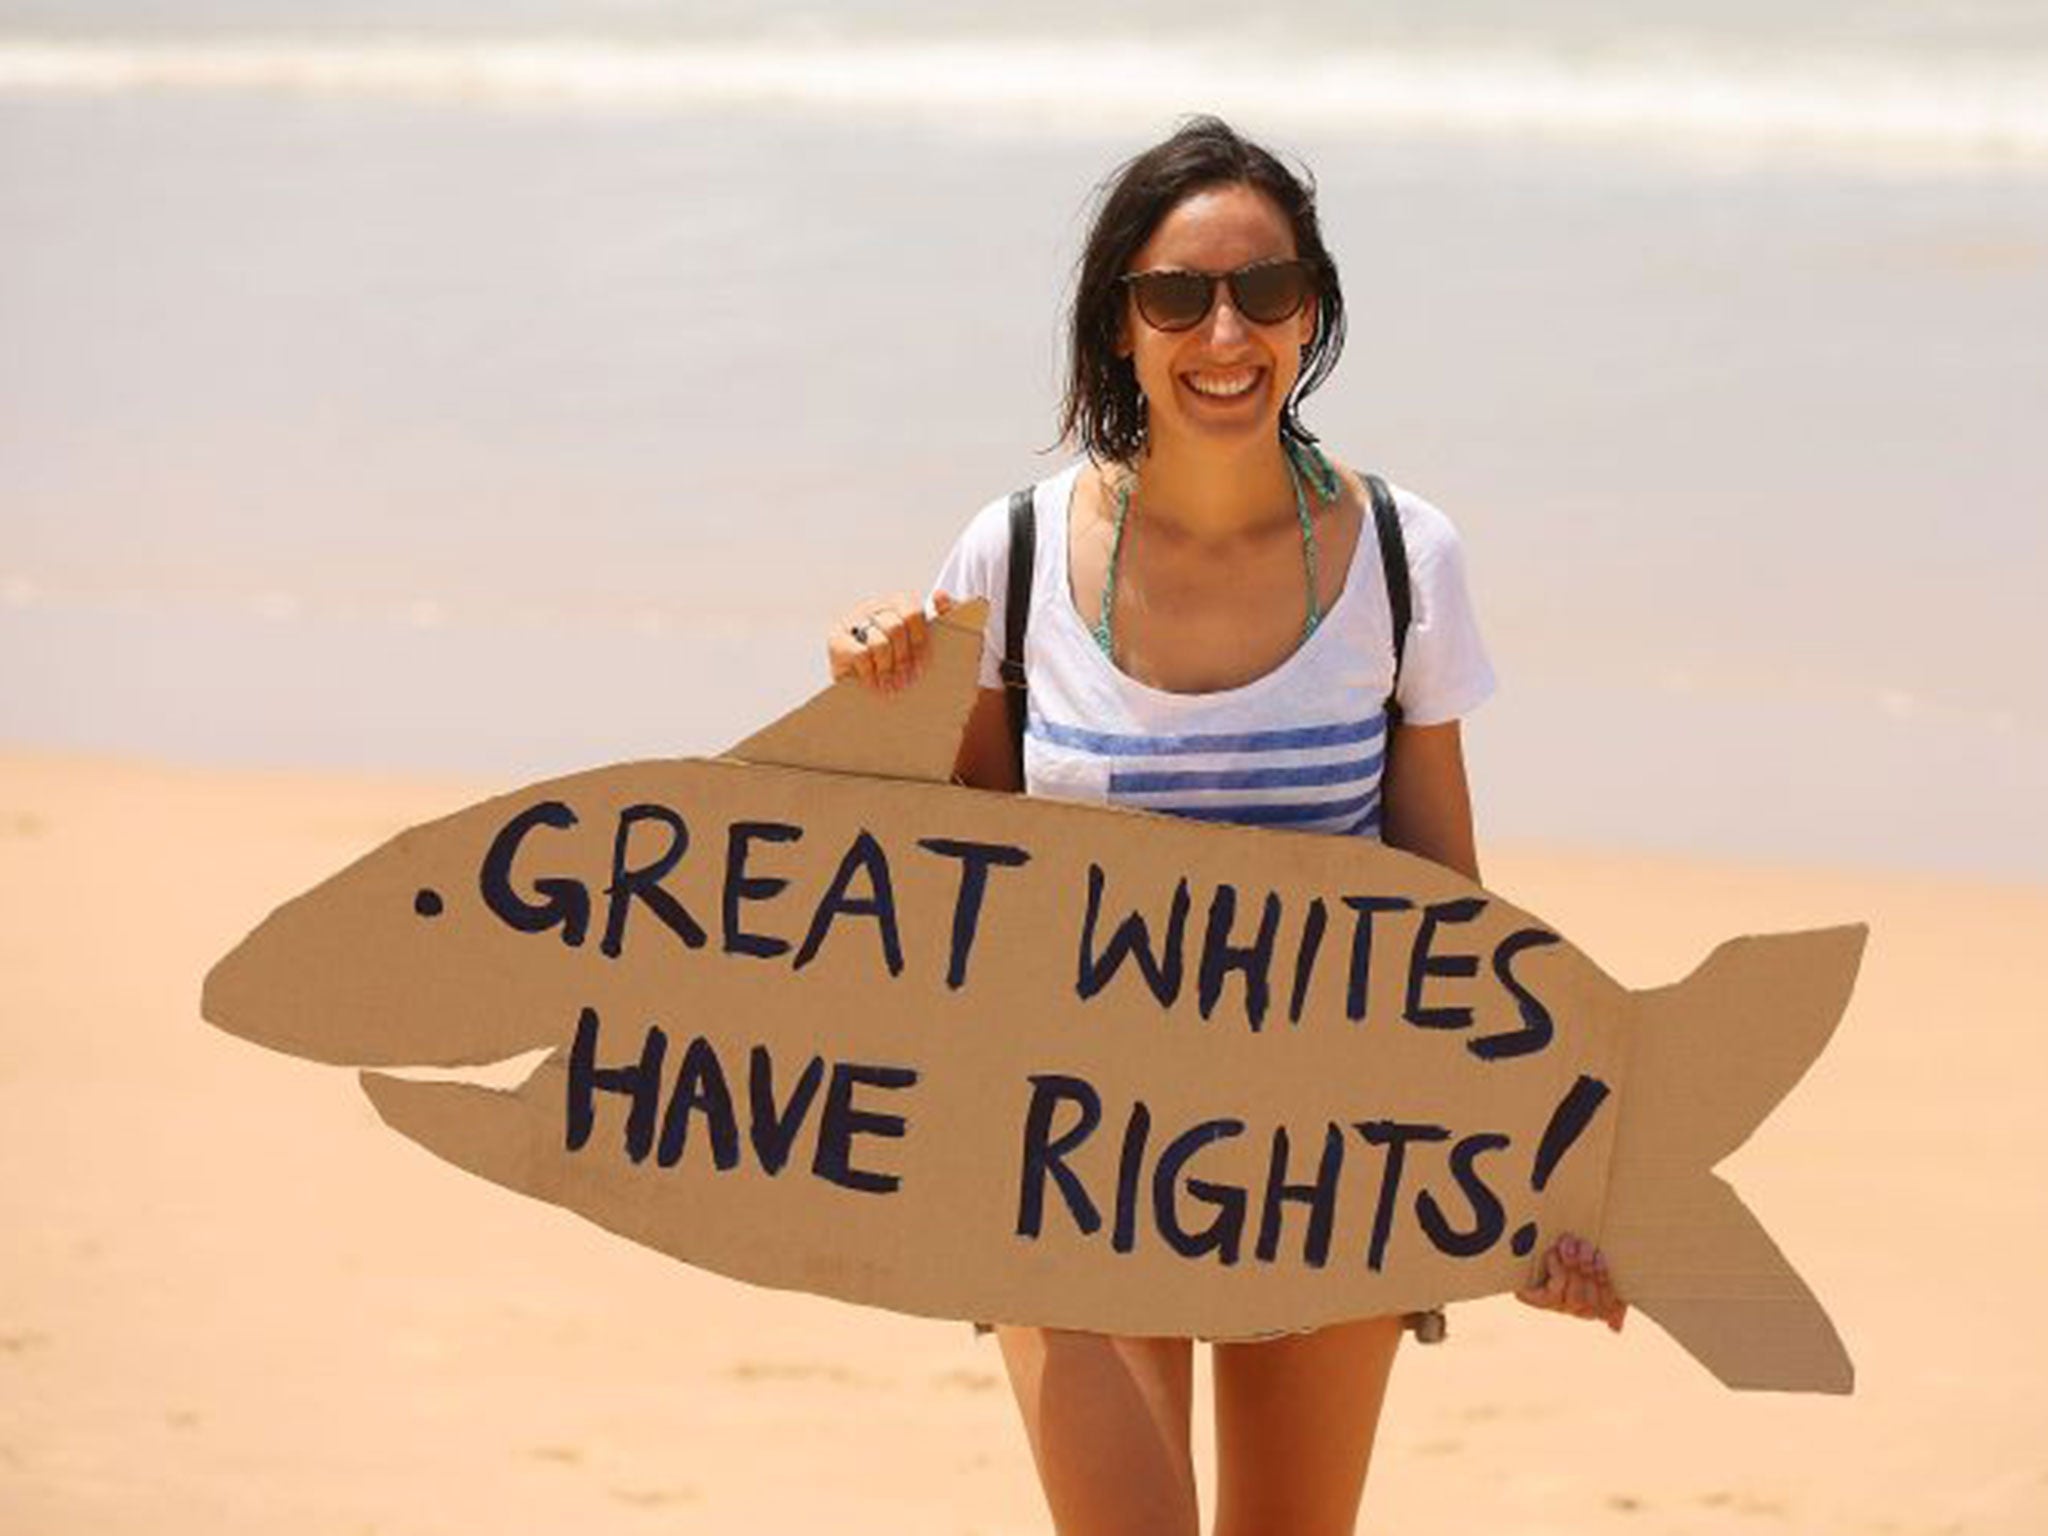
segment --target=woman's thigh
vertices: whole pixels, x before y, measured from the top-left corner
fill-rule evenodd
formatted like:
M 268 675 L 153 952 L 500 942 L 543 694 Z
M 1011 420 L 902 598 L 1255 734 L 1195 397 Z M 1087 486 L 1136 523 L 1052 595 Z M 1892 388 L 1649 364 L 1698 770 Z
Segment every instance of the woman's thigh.
M 1004 1326 L 996 1331 L 1056 1528 L 1064 1536 L 1196 1536 L 1198 1518 L 1189 1442 L 1192 1387 L 1192 1347 L 1186 1339 L 1128 1338 L 1070 1331 Z
M 1268 1341 L 1216 1345 L 1214 1366 L 1218 1447 L 1217 1536 L 1265 1536 L 1276 1531 L 1295 1536 L 1349 1536 L 1353 1532 L 1389 1374 L 1403 1330 L 1401 1318 L 1389 1315 Z

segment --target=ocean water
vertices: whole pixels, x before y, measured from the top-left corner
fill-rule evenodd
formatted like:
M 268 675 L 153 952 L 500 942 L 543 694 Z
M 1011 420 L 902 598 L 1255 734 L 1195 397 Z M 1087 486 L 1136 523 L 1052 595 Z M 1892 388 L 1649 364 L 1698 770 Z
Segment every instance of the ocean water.
M 1130 6 L 1107 39 L 1078 4 L 1007 13 L 895 5 L 21 4 L 0 4 L 0 742 L 235 762 L 455 770 L 510 781 L 624 756 L 715 750 L 819 683 L 824 625 L 858 595 L 920 586 L 977 504 L 1050 468 L 1060 306 L 1094 182 L 1188 109 L 1220 108 L 1314 167 L 1355 321 L 1346 363 L 1308 413 L 1337 453 L 1429 494 L 1460 523 L 1504 690 L 1470 725 L 1483 830 L 1518 837 L 2048 878 L 2047 473 L 2037 442 L 2048 391 L 2048 19 L 2040 4 L 1465 7 L 1269 7 L 1250 28 L 1220 5 Z

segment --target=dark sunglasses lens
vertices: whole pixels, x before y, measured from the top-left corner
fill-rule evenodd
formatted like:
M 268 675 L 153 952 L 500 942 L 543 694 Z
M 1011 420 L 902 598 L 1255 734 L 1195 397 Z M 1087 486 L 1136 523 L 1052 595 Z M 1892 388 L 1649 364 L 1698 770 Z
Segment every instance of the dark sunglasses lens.
M 1246 268 L 1232 274 L 1230 281 L 1234 304 L 1243 316 L 1257 324 L 1274 324 L 1289 318 L 1298 312 L 1306 299 L 1308 288 L 1308 272 L 1298 261 L 1268 263 Z
M 1158 329 L 1171 331 L 1188 329 L 1200 322 L 1209 310 L 1213 284 L 1207 276 L 1190 272 L 1154 272 L 1138 276 L 1132 283 L 1140 313 L 1148 323 Z

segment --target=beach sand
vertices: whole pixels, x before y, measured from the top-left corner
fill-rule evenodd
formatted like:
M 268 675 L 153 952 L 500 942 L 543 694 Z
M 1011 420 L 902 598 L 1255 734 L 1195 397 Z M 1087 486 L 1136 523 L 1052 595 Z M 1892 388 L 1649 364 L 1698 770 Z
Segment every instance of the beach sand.
M 384 1130 L 346 1075 L 254 1049 L 199 1022 L 202 972 L 270 908 L 392 833 L 497 786 L 190 770 L 15 753 L 0 760 L 0 1531 L 43 1533 L 685 1532 L 1000 1533 L 1048 1529 L 994 1349 L 962 1328 L 750 1288 L 689 1269 L 454 1171 Z M 1618 1338 L 1499 1300 L 1454 1308 L 1448 1345 L 1408 1349 L 1397 1368 L 1361 1529 L 1407 1533 L 1554 1532 L 2036 1533 L 2048 1529 L 2048 1330 L 2036 1287 L 2048 1264 L 2048 983 L 2028 965 L 2048 926 L 2048 891 L 1880 876 L 1503 848 L 1488 858 L 1489 885 L 1554 921 L 1626 984 L 1665 983 L 1733 933 L 1868 919 L 1874 931 L 1862 982 L 1836 1044 L 1726 1171 L 1832 1312 L 1860 1368 L 1851 1399 L 1737 1395 L 1719 1387 L 1640 1316 Z

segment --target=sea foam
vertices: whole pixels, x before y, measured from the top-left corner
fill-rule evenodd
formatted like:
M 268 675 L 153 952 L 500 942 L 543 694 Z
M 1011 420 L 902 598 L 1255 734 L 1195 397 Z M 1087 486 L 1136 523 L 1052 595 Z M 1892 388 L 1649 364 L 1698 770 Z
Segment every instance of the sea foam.
M 941 119 L 956 126 L 1085 132 L 1153 127 L 1198 107 L 1264 126 L 1511 141 L 1534 138 L 1754 154 L 1804 149 L 1894 161 L 2048 164 L 2048 63 L 2022 56 L 2012 61 L 1854 58 L 1566 57 L 1532 53 L 1344 50 L 1303 58 L 1201 45 L 1161 46 L 1132 41 L 1072 45 L 1038 39 L 910 42 L 637 44 L 568 38 L 452 41 L 389 37 L 374 41 L 0 42 L 0 95 L 123 93 L 243 93 L 397 99 L 494 107 L 659 113 L 763 105 Z

